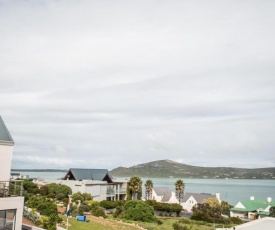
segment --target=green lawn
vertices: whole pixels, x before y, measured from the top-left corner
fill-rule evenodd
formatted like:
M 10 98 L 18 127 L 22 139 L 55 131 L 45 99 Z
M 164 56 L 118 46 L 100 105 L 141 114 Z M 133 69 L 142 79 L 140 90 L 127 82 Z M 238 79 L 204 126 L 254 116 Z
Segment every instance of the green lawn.
M 181 217 L 159 217 L 157 218 L 163 221 L 163 224 L 159 225 L 156 223 L 149 223 L 139 222 L 135 221 L 134 223 L 136 223 L 140 226 L 148 230 L 173 230 L 173 226 L 172 228 L 173 223 L 178 221 Z M 187 224 L 184 226 L 193 227 L 190 229 L 195 230 L 213 230 L 213 225 L 209 224 L 207 226 L 205 225 L 191 224 Z
M 101 219 L 102 223 L 99 223 L 92 220 L 88 222 L 77 221 L 77 220 L 73 218 L 69 218 L 69 230 L 89 230 L 93 229 L 98 230 L 118 230 L 122 229 L 129 230 L 137 230 L 137 228 L 129 225 L 127 225 L 124 223 L 120 223 L 114 220 L 110 219 Z M 65 216 L 61 216 L 61 218 L 65 221 L 66 221 L 66 217 Z M 66 228 L 64 225 L 63 228 Z

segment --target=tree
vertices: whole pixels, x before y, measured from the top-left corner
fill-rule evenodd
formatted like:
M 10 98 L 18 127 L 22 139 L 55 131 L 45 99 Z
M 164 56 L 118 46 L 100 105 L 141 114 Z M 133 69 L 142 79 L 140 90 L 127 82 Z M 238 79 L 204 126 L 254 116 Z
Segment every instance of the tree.
M 132 200 L 133 199 L 135 200 L 139 198 L 138 195 L 139 194 L 141 194 L 142 190 L 142 181 L 140 177 L 136 176 L 132 176 L 130 179 L 129 184 L 128 184 L 130 192 L 132 196 Z
M 271 207 L 270 206 L 269 215 L 271 217 L 275 217 L 275 206 Z
M 65 197 L 69 197 L 67 196 L 73 193 L 72 192 L 71 188 L 65 185 L 61 184 L 52 183 L 45 186 L 49 187 L 48 188 L 48 193 L 50 194 L 54 194 L 55 197 L 58 194 L 64 194 Z
M 156 221 L 156 217 L 154 216 L 154 212 L 153 207 L 149 206 L 146 202 L 139 200 L 132 200 L 126 202 L 124 208 L 124 218 L 130 220 L 146 222 L 154 222 Z
M 178 198 L 179 202 L 180 204 L 183 197 L 184 193 L 185 185 L 183 181 L 183 180 L 180 179 L 175 182 L 176 197 Z
M 152 198 L 152 194 L 153 184 L 152 180 L 147 180 L 145 184 L 146 199 L 147 200 L 151 200 Z

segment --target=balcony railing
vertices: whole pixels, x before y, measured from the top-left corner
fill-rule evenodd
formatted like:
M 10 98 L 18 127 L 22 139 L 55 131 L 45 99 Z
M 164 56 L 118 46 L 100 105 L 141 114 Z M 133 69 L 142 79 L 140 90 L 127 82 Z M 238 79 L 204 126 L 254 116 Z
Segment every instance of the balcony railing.
M 15 180 L 11 181 L 0 181 L 0 198 L 3 197 L 21 196 L 23 195 L 23 181 L 21 180 Z
M 115 191 L 114 188 L 108 187 L 107 190 L 107 195 L 115 195 Z

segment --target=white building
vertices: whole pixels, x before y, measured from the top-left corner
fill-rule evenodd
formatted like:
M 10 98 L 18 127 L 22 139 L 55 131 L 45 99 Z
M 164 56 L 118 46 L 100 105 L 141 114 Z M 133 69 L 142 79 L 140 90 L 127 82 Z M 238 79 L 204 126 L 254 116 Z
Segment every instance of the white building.
M 215 195 L 211 194 L 203 193 L 185 193 L 182 201 L 181 204 L 183 208 L 183 210 L 188 211 L 186 212 L 191 212 L 193 207 L 199 203 L 203 203 L 206 200 L 210 198 L 217 198 L 218 201 L 221 202 L 220 199 L 220 193 L 216 193 Z
M 175 192 L 173 191 L 168 187 L 154 187 L 152 191 L 152 198 L 158 202 L 169 203 L 179 203 L 177 198 Z
M 11 165 L 12 157 L 14 142 L 0 115 L 0 230 L 8 229 L 13 230 L 22 230 L 22 221 L 24 202 L 24 197 L 20 196 L 16 193 L 10 193 L 10 186 L 12 182 L 10 181 Z
M 117 180 L 113 179 L 111 175 L 107 169 L 89 169 L 71 168 L 66 174 L 63 180 L 45 180 L 46 184 L 53 183 L 66 185 L 71 188 L 73 193 L 81 192 L 82 193 L 88 193 L 92 195 L 94 200 L 98 201 L 107 200 L 125 200 L 126 198 L 127 180 Z

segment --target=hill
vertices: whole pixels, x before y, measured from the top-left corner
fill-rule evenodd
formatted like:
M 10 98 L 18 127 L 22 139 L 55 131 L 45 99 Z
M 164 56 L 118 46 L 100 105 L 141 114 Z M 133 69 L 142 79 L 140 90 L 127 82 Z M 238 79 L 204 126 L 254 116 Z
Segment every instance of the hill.
M 275 168 L 266 168 L 248 169 L 244 168 L 222 167 L 207 167 L 193 166 L 179 163 L 174 161 L 168 160 L 160 160 L 136 165 L 128 168 L 124 167 L 120 167 L 116 168 L 111 171 L 113 176 L 127 177 L 135 175 L 143 177 L 173 177 L 196 178 L 224 178 L 247 179 L 275 179 Z

